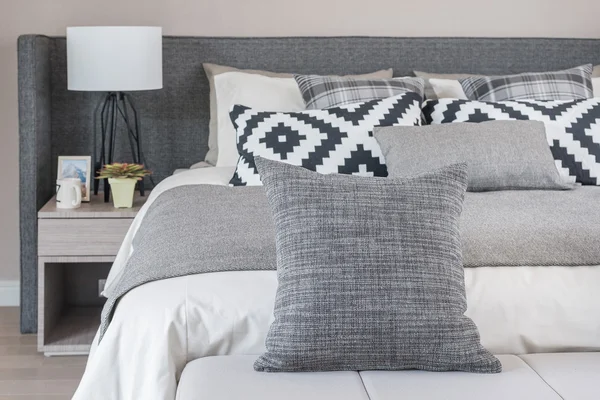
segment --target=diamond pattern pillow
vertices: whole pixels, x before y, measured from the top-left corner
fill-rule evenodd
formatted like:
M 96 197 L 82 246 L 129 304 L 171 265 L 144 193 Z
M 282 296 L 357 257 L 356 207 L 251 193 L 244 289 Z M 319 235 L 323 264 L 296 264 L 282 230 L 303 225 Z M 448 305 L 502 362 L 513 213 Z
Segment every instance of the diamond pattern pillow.
M 464 314 L 467 307 L 465 292 L 459 223 L 467 181 L 466 164 L 459 164 L 411 178 L 367 178 L 344 175 L 322 175 L 297 167 L 260 158 L 257 162 L 275 225 L 278 285 L 274 309 L 274 319 L 266 339 L 266 352 L 254 363 L 255 370 L 262 371 L 387 370 L 420 369 L 435 371 L 457 370 L 484 373 L 501 372 L 501 363 L 482 347 L 476 325 Z
M 423 100 L 425 83 L 423 79 L 411 77 L 388 79 L 362 79 L 347 77 L 308 75 L 295 75 L 294 77 L 299 87 L 307 109 L 324 109 L 391 97 L 408 92 L 416 92 Z
M 372 133 L 375 126 L 419 125 L 421 118 L 421 98 L 417 93 L 408 92 L 394 97 L 324 110 L 311 110 L 287 113 L 258 111 L 239 105 L 232 107 L 231 118 L 237 132 L 237 145 L 240 156 L 235 173 L 230 182 L 232 186 L 251 185 L 262 185 L 254 161 L 254 157 L 258 156 L 299 166 L 324 174 L 334 173 L 349 174 L 364 176 L 387 176 L 387 171 L 381 151 Z
M 561 174 L 568 183 L 579 182 L 585 185 L 600 185 L 600 99 L 592 99 L 573 101 L 516 101 L 488 102 L 452 99 L 440 99 L 426 102 L 423 108 L 423 113 L 425 121 L 430 124 L 454 123 L 459 122 L 479 122 L 495 120 L 532 120 L 544 122 L 546 126 L 546 136 L 556 164 Z

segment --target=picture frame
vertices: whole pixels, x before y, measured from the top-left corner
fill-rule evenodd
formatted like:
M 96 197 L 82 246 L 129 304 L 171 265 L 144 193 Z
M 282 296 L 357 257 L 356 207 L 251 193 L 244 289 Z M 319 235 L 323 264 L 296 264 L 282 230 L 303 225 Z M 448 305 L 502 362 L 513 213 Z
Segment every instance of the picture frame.
M 59 156 L 58 158 L 57 179 L 68 178 L 79 178 L 82 182 L 82 201 L 89 202 L 90 200 L 91 181 L 92 177 L 91 172 L 92 168 L 91 163 L 91 156 Z

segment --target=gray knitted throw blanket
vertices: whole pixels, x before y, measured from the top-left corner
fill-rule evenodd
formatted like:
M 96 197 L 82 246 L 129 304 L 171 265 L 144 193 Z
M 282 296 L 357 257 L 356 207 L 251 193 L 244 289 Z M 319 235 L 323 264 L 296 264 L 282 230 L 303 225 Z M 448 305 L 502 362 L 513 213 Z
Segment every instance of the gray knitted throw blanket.
M 133 252 L 125 266 L 105 293 L 108 298 L 102 313 L 100 339 L 104 335 L 118 300 L 130 290 L 147 282 L 199 273 L 251 270 L 276 270 L 276 258 L 274 228 L 263 187 L 232 187 L 209 185 L 192 185 L 173 188 L 159 195 L 149 208 L 133 240 Z M 505 266 L 600 265 L 600 247 L 597 242 L 600 235 L 600 213 L 598 209 L 600 187 L 584 187 L 568 191 L 507 191 L 466 194 L 461 223 L 464 267 Z
M 100 339 L 104 335 L 118 299 L 132 289 L 148 282 L 193 274 L 225 271 L 276 270 L 276 259 L 274 233 L 271 217 L 263 187 L 230 187 L 211 185 L 190 185 L 177 187 L 160 194 L 150 206 L 133 240 L 133 252 L 125 266 L 105 293 L 107 300 L 102 312 Z

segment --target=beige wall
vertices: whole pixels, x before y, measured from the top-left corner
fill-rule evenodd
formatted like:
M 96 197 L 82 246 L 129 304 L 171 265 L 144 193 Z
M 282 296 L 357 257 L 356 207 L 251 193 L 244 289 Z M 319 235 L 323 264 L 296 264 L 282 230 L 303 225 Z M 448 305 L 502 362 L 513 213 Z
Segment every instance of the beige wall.
M 300 1 L 272 0 L 32 0 L 0 0 L 0 241 L 0 280 L 18 279 L 18 152 L 16 40 L 19 34 L 38 33 L 53 35 L 64 35 L 65 27 L 72 25 L 161 25 L 167 35 L 289 36 L 296 35 L 482 36 L 588 37 L 600 38 L 600 0 L 452 0 L 407 1 L 397 0 L 306 0 Z

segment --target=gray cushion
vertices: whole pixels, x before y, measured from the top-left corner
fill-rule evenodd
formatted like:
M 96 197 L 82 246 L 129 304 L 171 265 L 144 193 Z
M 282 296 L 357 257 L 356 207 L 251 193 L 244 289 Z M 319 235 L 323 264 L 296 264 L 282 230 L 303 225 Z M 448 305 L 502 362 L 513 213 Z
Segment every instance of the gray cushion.
M 303 97 L 307 109 L 325 109 L 392 97 L 408 92 L 418 93 L 422 100 L 424 96 L 424 79 L 411 77 L 388 79 L 374 79 L 309 75 L 294 75 Z
M 256 163 L 264 185 L 274 221 L 277 252 L 278 285 L 274 313 L 275 319 L 266 338 L 266 352 L 254 363 L 257 371 L 378 370 L 422 369 L 435 371 L 458 370 L 473 372 L 500 372 L 501 363 L 480 345 L 477 327 L 465 314 L 466 304 L 459 229 L 459 221 L 467 181 L 465 164 L 458 164 L 438 171 L 407 179 L 371 178 L 340 175 L 321 175 L 302 168 L 257 157 Z
M 577 182 L 587 185 L 600 185 L 600 143 L 598 139 L 600 132 L 600 99 L 591 99 L 572 101 L 517 101 L 487 102 L 444 98 L 426 102 L 422 109 L 424 121 L 431 125 L 453 123 L 520 120 L 525 121 L 538 121 L 546 124 L 547 140 L 561 176 L 568 182 Z
M 478 124 L 464 123 L 425 126 L 417 128 L 411 127 L 386 127 L 376 128 L 374 135 L 380 146 L 385 159 L 390 177 L 410 176 L 432 170 L 453 163 L 464 162 L 468 163 L 468 191 L 485 191 L 519 189 L 568 189 L 573 186 L 564 183 L 558 172 L 546 138 L 544 123 L 535 121 L 492 121 Z

